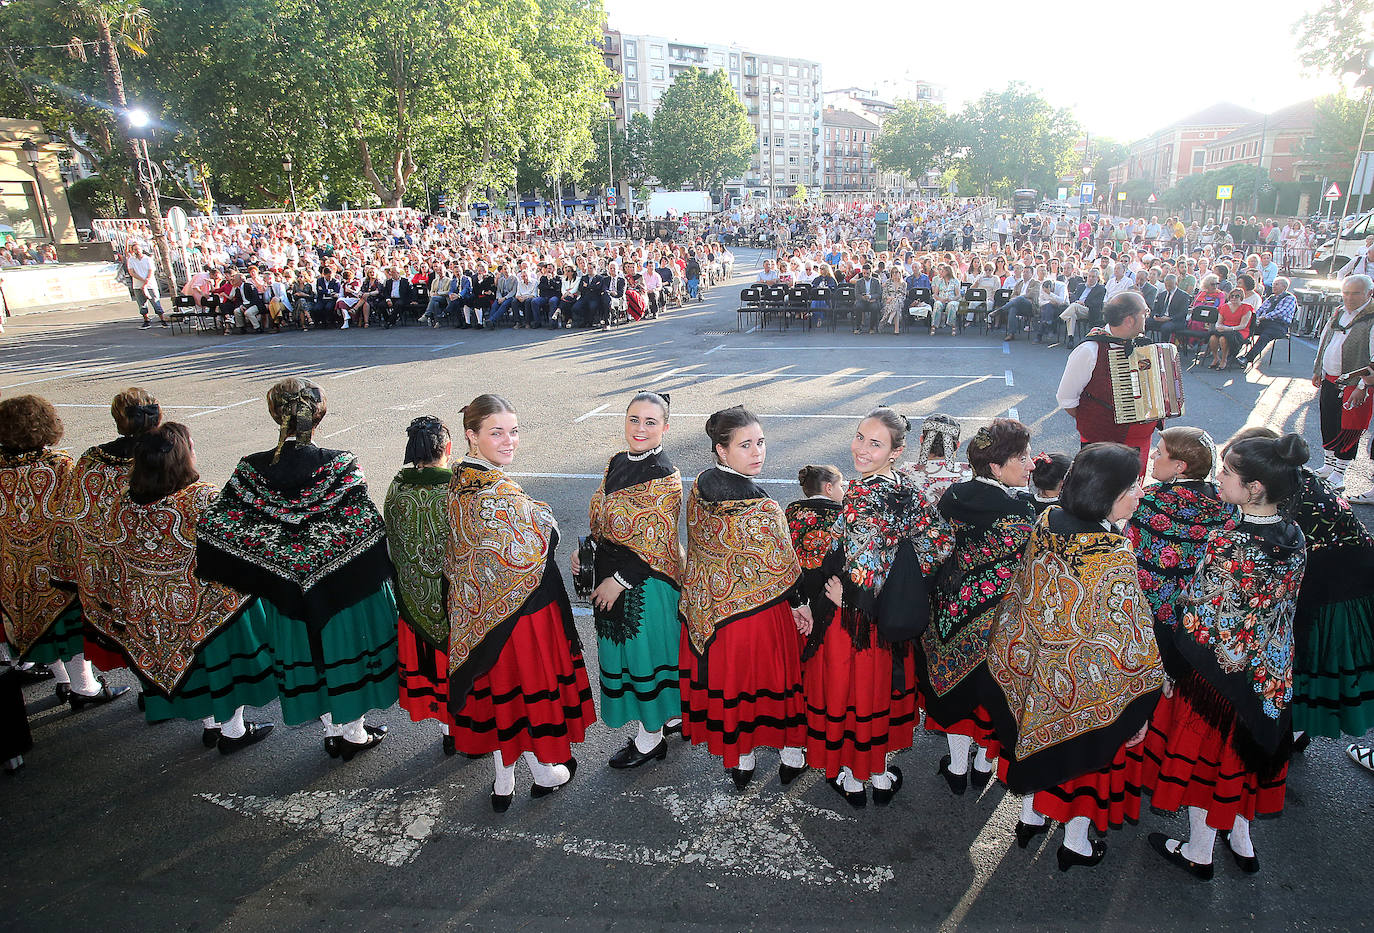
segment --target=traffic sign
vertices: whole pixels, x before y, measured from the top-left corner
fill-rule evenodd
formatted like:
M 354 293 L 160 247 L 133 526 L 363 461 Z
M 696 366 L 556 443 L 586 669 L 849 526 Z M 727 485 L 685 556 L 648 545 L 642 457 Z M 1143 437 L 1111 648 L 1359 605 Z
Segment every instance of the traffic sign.
M 617 202 L 617 197 L 615 191 L 607 192 L 606 199 L 607 207 L 614 207 Z
M 174 238 L 179 245 L 185 246 L 188 241 L 188 218 L 186 212 L 179 206 L 173 206 L 169 211 L 166 218 L 167 227 L 171 230 Z
M 1216 198 L 1218 200 L 1228 200 L 1232 198 L 1233 186 L 1231 185 L 1218 185 L 1217 189 Z
M 1333 182 L 1325 192 L 1324 197 L 1326 200 L 1333 201 L 1337 200 L 1341 197 L 1341 193 L 1337 184 Z
M 1126 200 L 1127 196 L 1126 192 L 1122 191 L 1117 193 L 1117 199 L 1119 202 L 1123 202 Z
M 1152 204 L 1156 203 L 1157 199 L 1155 194 L 1151 193 L 1147 199 L 1147 203 Z

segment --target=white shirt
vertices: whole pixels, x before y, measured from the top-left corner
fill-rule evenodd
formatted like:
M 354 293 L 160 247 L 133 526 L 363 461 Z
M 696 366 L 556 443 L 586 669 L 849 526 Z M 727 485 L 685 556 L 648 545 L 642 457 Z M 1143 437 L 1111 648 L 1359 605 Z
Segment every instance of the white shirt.
M 1070 353 L 1056 395 L 1060 407 L 1064 409 L 1074 409 L 1079 406 L 1082 393 L 1092 376 L 1098 357 L 1098 341 L 1086 340 L 1077 345 Z
M 1374 263 L 1369 260 L 1366 253 L 1353 258 L 1342 267 L 1337 276 L 1339 280 L 1355 274 L 1374 275 Z
M 154 267 L 152 259 L 148 253 L 137 256 L 129 255 L 126 259 L 126 266 L 133 280 L 134 287 L 140 289 L 150 285 L 156 291 L 156 283 L 152 276 Z
M 1335 331 L 1333 325 L 1338 322 L 1342 327 L 1347 326 L 1356 316 L 1368 306 L 1368 302 L 1352 312 L 1343 309 L 1339 316 L 1326 326 L 1334 332 L 1323 356 L 1322 367 L 1324 375 L 1335 376 L 1342 376 L 1342 350 L 1347 334 L 1341 331 Z M 1370 330 L 1369 358 L 1374 359 L 1374 329 Z
M 1116 295 L 1128 291 L 1134 284 L 1130 275 L 1125 275 L 1118 279 L 1114 274 L 1106 280 L 1105 287 L 1105 300 L 1109 300 Z

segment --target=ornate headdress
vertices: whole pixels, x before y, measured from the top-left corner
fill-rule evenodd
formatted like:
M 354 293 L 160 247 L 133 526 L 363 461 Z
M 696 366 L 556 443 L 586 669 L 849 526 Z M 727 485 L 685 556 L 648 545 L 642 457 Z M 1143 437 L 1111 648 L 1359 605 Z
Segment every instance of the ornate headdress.
M 951 458 L 958 449 L 961 432 L 961 425 L 951 417 L 941 414 L 933 414 L 924 419 L 922 426 L 920 459 L 922 463 L 928 460 L 936 437 L 942 438 L 942 447 L 945 459 Z
M 324 398 L 322 390 L 315 384 L 305 379 L 289 378 L 277 383 L 269 391 L 267 397 L 269 413 L 280 426 L 279 441 L 275 450 L 272 463 L 278 462 L 285 442 L 292 437 L 301 445 L 310 443 L 314 428 L 322 416 Z

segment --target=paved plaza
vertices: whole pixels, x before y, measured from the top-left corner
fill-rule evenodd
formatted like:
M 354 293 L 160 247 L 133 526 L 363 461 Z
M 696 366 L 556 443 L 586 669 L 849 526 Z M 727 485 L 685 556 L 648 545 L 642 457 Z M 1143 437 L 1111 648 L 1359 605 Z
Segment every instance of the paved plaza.
M 1217 879 L 1202 885 L 1163 863 L 1144 843 L 1147 831 L 1181 828 L 1184 818 L 1145 813 L 1140 825 L 1109 834 L 1107 859 L 1095 870 L 1056 871 L 1057 832 L 1020 851 L 1012 838 L 1020 800 L 997 786 L 956 799 L 935 772 L 944 741 L 919 733 L 914 749 L 895 757 L 906 783 L 890 808 L 851 809 L 812 771 L 785 790 L 776 781 L 776 756 L 760 755 L 759 779 L 739 795 L 715 758 L 672 739 L 667 760 L 624 773 L 605 767 L 625 739 L 598 724 L 577 751 L 581 767 L 569 789 L 541 801 L 520 795 L 505 816 L 490 812 L 490 761 L 442 756 L 438 724 L 413 725 L 395 707 L 378 716 L 392 731 L 380 748 L 343 765 L 324 756 L 319 726 L 284 728 L 275 704 L 259 715 L 279 725 L 263 744 L 228 758 L 203 749 L 192 724 L 145 725 L 131 697 L 75 716 L 43 687 L 28 688 L 35 747 L 21 776 L 0 782 L 0 814 L 13 856 L 0 887 L 0 930 L 349 930 L 964 929 L 1052 928 L 1193 929 L 1368 929 L 1368 842 L 1374 822 L 1374 780 L 1329 740 L 1317 740 L 1290 770 L 1285 814 L 1254 829 L 1262 872 L 1244 876 L 1219 845 Z M 113 437 L 109 398 L 133 384 L 157 395 L 167 416 L 191 427 L 203 479 L 222 485 L 240 456 L 276 444 L 263 395 L 283 375 L 307 375 L 325 388 L 329 409 L 315 442 L 357 452 L 378 504 L 400 463 L 409 419 L 434 413 L 458 431 L 461 405 L 483 391 L 503 393 L 519 408 L 522 442 L 512 473 L 531 494 L 550 503 L 561 527 L 563 567 L 607 460 L 620 447 L 623 406 L 638 388 L 671 392 L 672 416 L 666 447 L 688 481 L 708 465 L 707 414 L 740 403 L 759 413 L 767 436 L 766 488 L 783 504 L 800 496 L 795 474 L 806 463 L 833 463 L 850 474 L 849 437 L 864 412 L 885 402 L 913 419 L 943 411 L 973 430 L 997 416 L 1015 416 L 1032 428 L 1032 452 L 1077 450 L 1072 420 L 1054 407 L 1065 349 L 981 334 L 852 336 L 847 329 L 736 331 L 737 289 L 757 271 L 759 255 L 740 249 L 736 282 L 713 288 L 706 301 L 607 332 L 402 328 L 222 337 L 140 330 L 131 305 L 10 318 L 0 342 L 0 394 L 39 393 L 58 403 L 71 453 Z M 1310 342 L 1296 339 L 1253 373 L 1189 371 L 1185 423 L 1206 428 L 1220 440 L 1249 423 L 1301 432 L 1319 448 Z M 1369 488 L 1371 467 L 1363 450 L 1347 482 L 1352 494 Z M 578 620 L 593 678 L 596 645 L 585 605 Z

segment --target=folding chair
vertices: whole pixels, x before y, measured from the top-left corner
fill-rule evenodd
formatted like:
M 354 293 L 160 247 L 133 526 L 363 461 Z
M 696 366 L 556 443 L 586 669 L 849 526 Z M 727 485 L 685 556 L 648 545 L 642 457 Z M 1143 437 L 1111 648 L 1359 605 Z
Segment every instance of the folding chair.
M 834 289 L 828 286 L 812 286 L 811 288 L 811 298 L 812 306 L 810 320 L 814 326 L 816 313 L 824 314 L 825 322 L 833 332 L 837 315 L 834 309 Z M 819 303 L 819 307 L 815 306 Z
M 179 294 L 172 297 L 173 310 L 164 316 L 175 332 L 185 329 L 187 318 L 195 320 L 195 314 L 196 302 L 193 296 Z
M 813 291 L 811 285 L 803 283 L 791 287 L 788 291 L 785 303 L 785 310 L 781 318 L 784 327 L 789 326 L 792 319 L 800 319 L 806 322 L 807 329 L 811 327 L 812 309 L 811 304 Z
M 904 308 L 914 320 L 925 321 L 928 325 L 933 309 L 933 290 L 927 287 L 914 287 L 907 290 Z
M 772 314 L 781 314 L 787 301 L 788 288 L 780 285 L 769 285 L 764 288 L 761 296 L 760 307 L 760 331 L 766 330 L 767 318 Z
M 841 313 L 845 313 L 852 317 L 857 309 L 857 287 L 851 283 L 845 283 L 836 286 L 833 292 L 831 322 L 831 330 L 834 330 Z
M 762 288 L 756 284 L 740 290 L 740 304 L 737 310 L 736 331 L 740 331 L 744 322 L 760 313 L 760 303 L 762 295 Z

